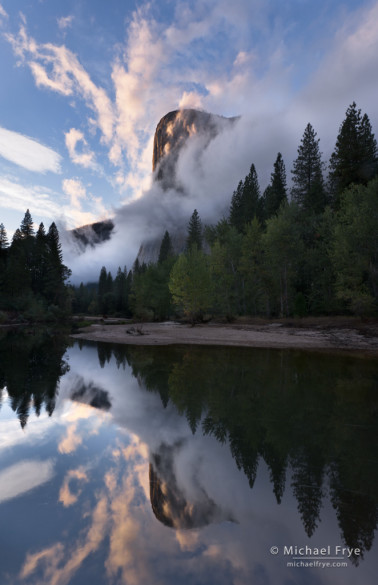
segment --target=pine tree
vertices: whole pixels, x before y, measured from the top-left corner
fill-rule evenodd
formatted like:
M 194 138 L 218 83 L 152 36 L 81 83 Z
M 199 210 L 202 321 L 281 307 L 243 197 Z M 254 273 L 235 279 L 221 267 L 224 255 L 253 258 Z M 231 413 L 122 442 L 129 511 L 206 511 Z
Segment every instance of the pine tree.
M 163 238 L 161 243 L 158 261 L 158 264 L 162 264 L 166 259 L 173 255 L 173 249 L 171 239 L 168 231 L 166 231 Z
M 237 188 L 233 193 L 231 201 L 229 218 L 230 224 L 236 228 L 241 233 L 243 228 L 244 222 L 244 214 L 243 195 L 244 185 L 243 181 L 240 181 Z
M 103 311 L 104 307 L 103 300 L 105 295 L 107 291 L 107 271 L 105 266 L 104 265 L 101 269 L 99 277 L 98 288 L 98 301 L 100 312 L 105 312 Z
M 22 237 L 25 238 L 29 236 L 34 236 L 33 221 L 28 208 L 21 223 L 20 230 Z
M 356 104 L 354 101 L 348 108 L 346 112 L 346 116 L 340 127 L 334 151 L 331 156 L 330 163 L 329 181 L 334 202 L 335 209 L 339 207 L 341 193 L 351 184 L 365 184 L 377 174 L 378 166 L 378 158 L 377 143 L 374 137 L 368 116 L 365 114 L 361 117 L 361 110 L 357 108 Z
M 3 223 L 0 223 L 0 250 L 3 250 L 7 248 L 9 244 L 7 236 L 7 233 Z
M 202 223 L 199 215 L 197 210 L 195 209 L 190 219 L 187 230 L 188 234 L 186 246 L 188 251 L 196 244 L 198 250 L 202 250 L 203 236 Z
M 293 186 L 291 190 L 291 194 L 294 201 L 307 213 L 320 213 L 324 210 L 327 200 L 322 171 L 321 153 L 319 149 L 319 143 L 320 139 L 316 139 L 317 134 L 309 122 L 305 130 L 298 150 L 298 154 L 297 158 L 294 162 L 292 173 L 293 177 Z
M 265 190 L 263 197 L 263 214 L 265 220 L 277 214 L 282 202 L 287 201 L 286 171 L 284 162 L 281 153 L 278 153 L 274 165 L 274 169 L 271 175 L 271 182 Z
M 229 220 L 231 225 L 235 227 L 240 232 L 245 232 L 246 225 L 251 222 L 254 217 L 259 215 L 260 188 L 258 182 L 257 173 L 254 165 L 252 163 L 249 174 L 245 177 L 244 182 L 240 181 L 236 190 L 233 194 L 231 201 Z
M 44 289 L 47 299 L 55 305 L 57 305 L 61 308 L 65 308 L 67 296 L 67 291 L 65 286 L 65 282 L 71 274 L 71 272 L 63 263 L 63 256 L 59 237 L 59 233 L 54 221 L 50 226 L 46 237 L 47 253 L 45 285 Z M 41 237 L 44 230 L 41 229 Z

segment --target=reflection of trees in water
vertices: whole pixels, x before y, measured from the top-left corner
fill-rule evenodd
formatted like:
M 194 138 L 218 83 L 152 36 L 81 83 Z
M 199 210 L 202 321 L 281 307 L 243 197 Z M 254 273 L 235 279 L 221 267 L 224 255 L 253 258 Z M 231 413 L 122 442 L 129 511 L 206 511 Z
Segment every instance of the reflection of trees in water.
M 12 331 L 0 340 L 0 385 L 2 389 L 6 386 L 10 401 L 11 408 L 17 413 L 22 429 L 27 423 L 31 407 L 33 407 L 37 416 L 39 416 L 44 405 L 47 413 L 51 416 L 54 411 L 59 378 L 66 373 L 69 367 L 67 363 L 63 358 L 67 345 L 67 337 L 56 333 L 50 334 L 45 330 L 28 332 Z
M 240 348 L 174 348 L 116 347 L 118 367 L 129 364 L 135 377 L 149 390 L 159 393 L 164 407 L 170 401 L 187 420 L 193 434 L 200 429 L 206 435 L 212 435 L 222 443 L 228 443 L 238 468 L 244 471 L 252 488 L 256 477 L 259 459 L 266 461 L 276 499 L 279 504 L 284 494 L 287 469 L 291 469 L 291 484 L 306 533 L 310 537 L 314 534 L 321 517 L 322 502 L 328 488 L 345 544 L 365 551 L 371 548 L 377 523 L 378 477 L 376 462 L 378 448 L 376 432 L 378 407 L 376 392 L 378 370 L 377 361 L 355 359 L 345 356 L 274 350 L 251 350 Z M 106 350 L 103 346 L 98 353 L 104 356 Z M 111 358 L 107 344 L 106 359 Z

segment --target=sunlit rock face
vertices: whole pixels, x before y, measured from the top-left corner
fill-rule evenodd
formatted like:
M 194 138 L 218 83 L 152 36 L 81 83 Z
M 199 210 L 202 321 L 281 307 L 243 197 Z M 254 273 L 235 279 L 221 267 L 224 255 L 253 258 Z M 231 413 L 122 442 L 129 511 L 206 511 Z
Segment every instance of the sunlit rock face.
M 223 511 L 208 495 L 204 489 L 198 486 L 194 493 L 186 494 L 180 486 L 175 473 L 174 456 L 183 446 L 179 443 L 175 445 L 161 445 L 157 453 L 153 454 L 149 468 L 150 496 L 151 504 L 155 517 L 165 525 L 177 529 L 190 529 L 197 528 L 225 520 L 232 520 L 229 514 Z
M 227 118 L 202 111 L 191 109 L 184 109 L 170 112 L 163 117 L 157 125 L 154 138 L 152 168 L 155 180 L 161 181 L 163 188 L 182 188 L 182 186 L 176 184 L 176 178 L 175 167 L 181 149 L 191 137 L 200 135 L 205 138 L 204 147 L 220 132 L 233 122 L 238 118 Z
M 228 118 L 193 109 L 184 109 L 170 112 L 163 117 L 157 125 L 154 137 L 152 165 L 153 175 L 153 181 L 165 190 L 172 189 L 185 196 L 185 186 L 177 176 L 176 169 L 179 156 L 185 146 L 193 139 L 197 138 L 201 139 L 200 150 L 205 149 L 211 141 L 224 130 L 230 127 L 238 118 Z M 140 264 L 147 264 L 158 260 L 161 239 L 142 242 L 137 257 Z M 186 243 L 186 232 L 183 226 L 178 226 L 176 231 L 170 230 L 171 239 L 174 252 L 178 254 L 184 251 Z M 162 228 L 162 237 L 165 232 Z

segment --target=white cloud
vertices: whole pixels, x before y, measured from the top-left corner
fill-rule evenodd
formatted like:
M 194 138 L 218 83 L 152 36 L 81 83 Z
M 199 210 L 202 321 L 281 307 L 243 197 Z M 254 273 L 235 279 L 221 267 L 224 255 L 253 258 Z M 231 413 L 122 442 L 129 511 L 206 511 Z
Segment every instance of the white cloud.
M 26 136 L 0 127 L 0 155 L 10 161 L 28 170 L 43 173 L 47 171 L 58 173 L 61 171 L 60 164 L 61 156 L 53 150 Z
M 76 55 L 64 46 L 56 46 L 50 43 L 38 44 L 33 38 L 28 36 L 25 26 L 21 26 L 18 35 L 7 34 L 6 38 L 11 44 L 16 55 L 28 64 L 33 74 L 37 86 L 47 88 L 67 96 L 71 96 L 76 93 L 85 100 L 86 104 L 96 115 L 96 124 L 102 133 L 103 140 L 107 143 L 111 140 L 113 133 L 114 116 L 112 104 L 104 89 L 96 86 L 80 63 Z
M 52 200 L 54 194 L 51 190 L 38 186 L 23 186 L 17 182 L 4 177 L 0 177 L 0 206 L 7 209 L 11 209 L 23 212 L 32 205 L 32 214 L 39 215 L 46 217 L 55 218 L 61 216 L 61 208 L 59 204 Z
M 54 476 L 54 461 L 50 459 L 46 461 L 32 460 L 21 461 L 5 469 L 0 472 L 0 502 L 15 498 L 49 481 Z
M 73 18 L 74 18 L 73 15 L 69 15 L 69 16 L 58 18 L 57 21 L 59 29 L 64 30 L 72 26 Z
M 65 141 L 71 160 L 76 164 L 78 164 L 86 168 L 90 168 L 94 169 L 98 167 L 95 162 L 95 156 L 94 152 L 90 151 L 88 144 L 82 132 L 72 127 L 65 135 Z M 82 143 L 82 152 L 80 153 L 76 151 L 78 143 Z
M 7 13 L 1 4 L 0 5 L 0 21 L 2 17 L 3 18 L 8 18 L 8 14 Z
M 38 185 L 30 185 L 26 186 L 21 184 L 12 178 L 0 177 L 0 208 L 15 210 L 24 213 L 28 207 L 33 217 L 36 216 L 49 219 L 56 222 L 58 220 L 68 228 L 72 228 L 97 221 L 99 217 L 105 217 L 108 215 L 101 198 L 90 195 L 86 195 L 86 202 L 89 208 L 86 212 L 80 208 L 80 198 L 83 198 L 81 188 L 85 190 L 80 184 L 78 180 L 71 179 L 65 180 L 64 184 L 66 189 L 66 193 L 70 195 L 70 203 L 65 205 L 61 202 L 62 194 Z M 78 206 L 70 205 L 76 201 Z
M 64 192 L 70 196 L 70 205 L 75 208 L 80 209 L 81 207 L 80 199 L 87 200 L 86 190 L 79 179 L 64 179 L 62 186 Z

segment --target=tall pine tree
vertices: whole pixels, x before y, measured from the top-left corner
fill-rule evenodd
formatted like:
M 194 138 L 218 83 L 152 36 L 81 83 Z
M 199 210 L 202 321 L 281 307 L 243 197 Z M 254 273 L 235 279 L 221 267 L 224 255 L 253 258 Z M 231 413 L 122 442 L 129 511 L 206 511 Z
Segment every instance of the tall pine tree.
M 338 209 L 340 204 L 340 195 L 350 184 L 365 184 L 377 174 L 378 168 L 378 156 L 377 145 L 367 114 L 361 115 L 361 110 L 357 108 L 356 104 L 354 101 L 348 108 L 346 112 L 346 116 L 340 127 L 334 151 L 331 156 L 330 163 L 329 181 L 335 209 Z
M 287 200 L 286 171 L 284 162 L 281 153 L 278 153 L 274 165 L 274 169 L 271 175 L 271 181 L 270 183 L 264 192 L 263 199 L 263 213 L 264 219 L 268 219 L 274 215 L 276 215 L 282 203 Z
M 202 223 L 199 215 L 197 210 L 195 209 L 189 221 L 188 228 L 187 227 L 188 232 L 187 243 L 187 250 L 190 251 L 195 244 L 197 248 L 199 250 L 203 249 L 202 248 L 203 240 L 203 236 Z
M 301 209 L 307 213 L 320 213 L 324 210 L 327 200 L 322 171 L 323 165 L 321 159 L 321 153 L 319 149 L 319 141 L 321 140 L 316 138 L 317 134 L 310 123 L 306 127 L 300 145 L 297 150 L 298 155 L 293 165 L 292 175 L 293 185 L 291 192 L 292 198 L 299 205 Z
M 259 215 L 259 209 L 260 191 L 256 169 L 254 164 L 252 163 L 249 174 L 245 177 L 244 182 L 240 181 L 236 190 L 233 194 L 231 201 L 229 220 L 232 226 L 233 226 L 240 232 L 245 232 L 246 226 L 251 222 L 254 217 Z
M 160 248 L 158 260 L 158 264 L 162 264 L 168 258 L 173 255 L 173 249 L 171 239 L 168 231 L 166 231 L 163 237 Z
M 28 208 L 21 223 L 20 230 L 22 237 L 34 236 L 33 221 Z

